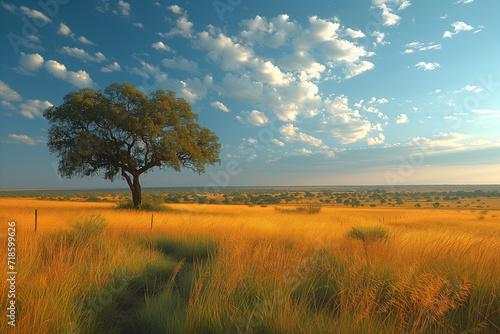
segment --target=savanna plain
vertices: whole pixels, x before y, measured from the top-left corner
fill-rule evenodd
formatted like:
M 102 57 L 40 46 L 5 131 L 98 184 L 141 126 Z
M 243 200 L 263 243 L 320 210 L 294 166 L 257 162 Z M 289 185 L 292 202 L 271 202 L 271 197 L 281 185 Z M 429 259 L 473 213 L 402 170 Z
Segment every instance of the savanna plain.
M 144 210 L 128 209 L 123 193 L 28 193 L 3 192 L 0 209 L 2 247 L 7 248 L 7 222 L 16 223 L 17 298 L 17 333 L 500 333 L 500 192 L 494 191 L 461 192 L 424 190 L 402 192 L 369 190 L 335 191 L 324 189 L 240 189 L 236 193 L 196 195 L 187 191 L 145 191 Z M 0 301 L 5 311 L 9 286 L 4 269 L 2 273 Z M 2 320 L 0 332 L 13 330 Z M 34 211 L 38 213 L 35 233 Z

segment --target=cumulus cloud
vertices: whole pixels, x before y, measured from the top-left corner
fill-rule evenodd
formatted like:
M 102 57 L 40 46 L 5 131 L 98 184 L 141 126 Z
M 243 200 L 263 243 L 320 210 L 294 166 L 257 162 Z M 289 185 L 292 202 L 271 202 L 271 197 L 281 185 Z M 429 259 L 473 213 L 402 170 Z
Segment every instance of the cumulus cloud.
M 484 88 L 481 88 L 475 85 L 466 85 L 465 87 L 461 88 L 461 89 L 454 92 L 455 93 L 456 93 L 465 92 L 463 91 L 478 93 L 484 91 Z
M 304 148 L 302 148 L 296 151 L 295 152 L 300 155 L 308 155 L 312 154 L 312 151 Z
M 373 43 L 374 46 L 381 45 L 391 44 L 387 41 L 385 41 L 385 33 L 380 32 L 378 31 L 374 31 L 372 34 L 372 36 L 376 38 L 376 39 Z
M 126 17 L 127 16 L 131 15 L 130 14 L 131 7 L 129 3 L 125 2 L 126 1 L 119 0 L 117 6 L 118 6 L 118 10 L 121 15 Z
M 23 6 L 20 6 L 19 8 L 23 14 L 33 19 L 35 19 L 45 23 L 49 23 L 53 21 L 44 14 L 37 10 L 31 9 L 27 7 Z
M 22 99 L 21 95 L 12 89 L 4 82 L 0 80 L 0 98 L 1 98 L 7 101 L 21 101 Z
M 171 59 L 163 59 L 161 64 L 167 68 L 168 68 L 191 72 L 198 72 L 198 64 L 192 61 L 188 60 L 181 56 L 182 57 L 175 57 Z
M 9 143 L 21 143 L 29 145 L 35 145 L 40 144 L 46 142 L 42 139 L 34 139 L 26 135 L 9 134 L 8 136 L 8 140 L 2 142 Z
M 384 3 L 379 6 L 379 8 L 382 9 L 382 14 L 383 25 L 387 26 L 391 26 L 396 25 L 400 22 L 401 18 L 401 17 L 396 14 Z
M 347 28 L 345 32 L 346 35 L 351 37 L 354 38 L 363 38 L 367 36 L 361 31 L 359 30 L 354 30 L 350 28 Z
M 75 33 L 73 33 L 69 27 L 65 24 L 64 23 L 60 23 L 60 25 L 57 31 L 57 34 L 69 37 L 74 40 L 88 45 L 93 45 L 95 44 L 83 36 L 77 37 Z
M 212 107 L 223 111 L 226 112 L 230 112 L 230 109 L 221 102 L 217 101 L 213 101 L 211 104 Z
M 159 50 L 167 51 L 170 52 L 172 51 L 170 47 L 164 44 L 163 42 L 159 41 L 155 43 L 154 43 L 151 45 L 154 49 Z
M 449 31 L 445 31 L 443 35 L 443 38 L 450 38 L 455 35 L 463 31 L 469 31 L 474 29 L 473 27 L 461 21 L 457 21 L 451 24 L 454 29 L 454 31 L 453 32 Z
M 409 122 L 408 118 L 406 114 L 400 114 L 400 115 L 396 117 L 396 123 L 399 124 L 407 123 Z
M 378 145 L 384 143 L 385 139 L 385 137 L 381 132 L 378 136 L 378 137 L 367 138 L 367 141 L 368 145 Z
M 269 120 L 265 114 L 257 110 L 254 110 L 250 112 L 244 112 L 246 111 L 241 112 L 242 116 L 236 116 L 236 120 L 237 119 L 242 122 L 245 123 L 257 126 L 263 126 L 268 123 Z
M 440 67 L 440 64 L 436 62 L 431 63 L 427 63 L 422 61 L 418 63 L 414 66 L 420 69 L 426 70 L 434 70 L 439 67 Z
M 362 61 L 358 63 L 350 63 L 346 64 L 346 78 L 351 78 L 374 68 L 374 64 L 368 61 L 362 60 L 364 61 Z
M 52 75 L 57 78 L 70 83 L 80 88 L 91 87 L 93 86 L 93 82 L 89 75 L 86 71 L 80 70 L 76 72 L 70 71 L 67 70 L 65 65 L 53 60 L 48 60 L 50 61 L 45 62 L 45 69 Z
M 168 7 L 167 8 L 175 14 L 180 15 L 182 15 L 184 12 L 182 8 L 180 6 L 176 5 L 172 5 Z
M 84 62 L 90 61 L 100 63 L 106 60 L 106 57 L 100 52 L 98 52 L 93 55 L 89 54 L 85 50 L 81 49 L 75 47 L 73 48 L 67 46 L 60 48 L 59 52 L 66 55 L 77 58 Z
M 27 101 L 23 103 L 19 106 L 20 114 L 25 117 L 32 119 L 35 117 L 42 117 L 43 111 L 44 110 L 54 105 L 47 101 L 33 100 L 27 100 Z
M 310 135 L 304 133 L 299 131 L 300 130 L 291 123 L 283 125 L 280 129 L 280 133 L 285 141 L 290 142 L 304 142 L 312 146 L 319 147 L 323 145 L 323 141 Z
M 114 63 L 104 66 L 100 69 L 101 72 L 108 73 L 121 71 L 121 67 L 118 62 L 114 62 Z
M 65 24 L 64 23 L 60 23 L 59 29 L 57 30 L 57 34 L 58 34 L 66 36 L 70 36 L 74 35 L 71 31 L 69 27 Z
M 42 56 L 37 53 L 35 54 L 26 54 L 22 52 L 21 51 L 20 56 L 18 63 L 21 65 L 17 69 L 18 72 L 22 74 L 30 74 L 39 70 L 42 66 L 44 62 L 44 60 Z
M 248 43 L 252 45 L 261 45 L 273 48 L 278 48 L 284 45 L 291 38 L 297 35 L 300 29 L 298 24 L 289 20 L 289 15 L 283 14 L 275 17 L 270 20 L 264 17 L 258 15 L 252 19 L 244 20 L 240 23 L 243 29 L 239 35 Z
M 175 14 L 180 16 L 175 20 L 175 27 L 171 29 L 168 33 L 159 33 L 159 35 L 165 38 L 171 38 L 177 36 L 188 38 L 192 38 L 193 30 L 193 23 L 189 21 L 188 17 L 187 12 L 177 5 L 172 5 L 167 8 Z
M 285 145 L 286 144 L 281 141 L 275 138 L 274 137 L 271 141 L 272 143 L 277 145 L 281 147 L 284 147 Z

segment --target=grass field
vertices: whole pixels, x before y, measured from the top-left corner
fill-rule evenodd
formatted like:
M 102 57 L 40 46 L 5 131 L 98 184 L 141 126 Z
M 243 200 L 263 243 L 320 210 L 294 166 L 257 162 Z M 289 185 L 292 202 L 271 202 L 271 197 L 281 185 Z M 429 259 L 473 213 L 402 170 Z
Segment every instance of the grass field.
M 2 248 L 7 246 L 7 222 L 16 221 L 16 258 L 18 271 L 16 288 L 18 333 L 445 333 L 500 333 L 500 211 L 414 208 L 404 207 L 324 207 L 316 214 L 292 210 L 278 210 L 273 206 L 169 204 L 170 210 L 162 212 L 141 212 L 117 209 L 114 203 L 98 203 L 2 198 L 0 202 Z M 1 304 L 6 309 L 8 284 L 3 269 Z M 389 233 L 370 237 L 370 228 L 376 228 Z M 34 233 L 34 209 L 38 212 L 38 233 Z M 0 332 L 7 333 L 10 327 L 3 320 Z

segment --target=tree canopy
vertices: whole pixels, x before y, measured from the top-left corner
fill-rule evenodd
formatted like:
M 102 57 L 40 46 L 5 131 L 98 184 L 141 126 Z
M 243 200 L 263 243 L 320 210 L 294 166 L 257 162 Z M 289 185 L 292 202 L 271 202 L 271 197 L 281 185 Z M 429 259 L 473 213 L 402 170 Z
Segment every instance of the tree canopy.
M 103 173 L 105 179 L 115 180 L 117 176 L 124 177 L 131 190 L 135 208 L 141 204 L 141 188 L 138 177 L 155 167 L 179 171 L 184 167 L 200 174 L 205 171 L 205 166 L 220 163 L 219 155 L 221 146 L 218 142 L 218 138 L 210 129 L 202 127 L 198 124 L 198 115 L 192 112 L 190 104 L 181 98 L 177 98 L 173 91 L 158 90 L 147 95 L 125 81 L 123 84 L 113 83 L 102 92 L 87 88 L 69 93 L 65 96 L 62 104 L 45 109 L 44 116 L 51 125 L 48 134 L 47 144 L 51 153 L 57 154 L 60 159 L 58 169 L 61 176 L 70 178 L 76 175 L 80 177 L 97 175 Z

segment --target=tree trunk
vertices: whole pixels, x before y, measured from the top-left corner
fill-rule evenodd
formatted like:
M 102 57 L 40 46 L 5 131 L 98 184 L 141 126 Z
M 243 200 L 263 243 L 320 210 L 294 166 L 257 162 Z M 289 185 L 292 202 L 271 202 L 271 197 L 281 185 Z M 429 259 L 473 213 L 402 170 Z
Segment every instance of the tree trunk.
M 136 208 L 137 209 L 140 204 L 141 206 L 142 198 L 142 192 L 141 187 L 139 182 L 139 178 L 140 174 L 136 172 L 129 172 L 133 175 L 132 176 L 133 179 L 131 179 L 130 175 L 127 174 L 125 170 L 122 170 L 122 175 L 126 180 L 131 190 L 134 208 Z
M 133 177 L 133 183 L 131 189 L 134 208 L 138 208 L 142 201 L 142 192 L 141 187 L 139 181 L 139 175 L 134 174 Z

